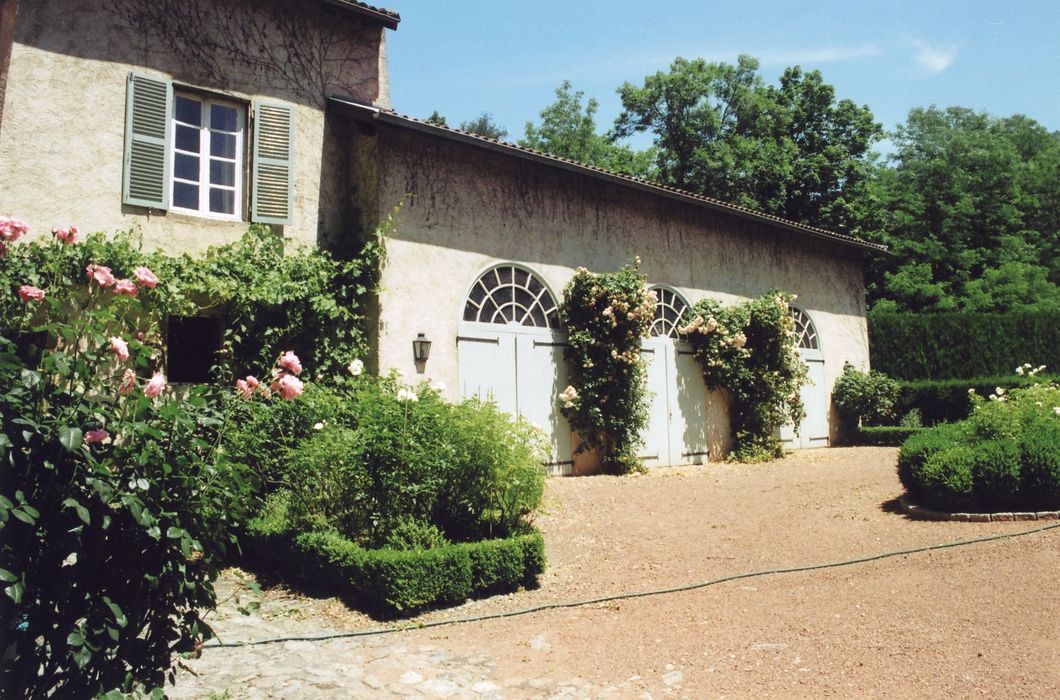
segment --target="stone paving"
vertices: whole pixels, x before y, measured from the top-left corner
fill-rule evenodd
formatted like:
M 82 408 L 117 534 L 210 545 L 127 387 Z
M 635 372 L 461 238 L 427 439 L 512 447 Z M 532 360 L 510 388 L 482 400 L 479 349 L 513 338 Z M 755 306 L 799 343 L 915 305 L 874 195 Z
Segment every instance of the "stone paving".
M 511 698 L 653 698 L 641 676 L 634 675 L 607 685 L 595 685 L 579 677 L 556 677 L 548 673 L 548 663 L 533 663 L 528 667 L 537 671 L 523 676 L 500 677 L 494 659 L 488 651 L 466 656 L 443 650 L 431 641 L 445 637 L 444 628 L 414 629 L 380 635 L 312 641 L 293 640 L 239 647 L 206 647 L 199 659 L 184 660 L 178 670 L 177 684 L 166 689 L 170 699 L 209 698 L 219 700 L 354 698 L 392 697 L 497 700 Z M 343 631 L 319 627 L 329 602 L 280 591 L 268 591 L 261 599 L 261 611 L 250 615 L 238 614 L 235 596 L 220 606 L 219 615 L 210 621 L 221 640 L 232 642 L 299 636 L 325 636 Z M 662 678 L 663 696 L 679 695 L 684 674 L 669 664 Z M 531 654 L 545 655 L 550 647 L 542 635 L 529 636 L 525 643 Z M 238 578 L 229 572 L 217 586 L 223 594 L 237 587 Z M 382 626 L 365 619 L 364 629 Z

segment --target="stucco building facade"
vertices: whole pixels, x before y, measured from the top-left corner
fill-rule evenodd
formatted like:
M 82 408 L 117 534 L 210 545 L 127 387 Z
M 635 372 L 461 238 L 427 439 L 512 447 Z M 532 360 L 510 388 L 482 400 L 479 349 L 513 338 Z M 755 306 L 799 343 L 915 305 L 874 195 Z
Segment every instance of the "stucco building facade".
M 641 258 L 641 270 L 665 303 L 659 319 L 707 296 L 733 303 L 779 288 L 798 294 L 798 314 L 809 339 L 803 353 L 816 383 L 807 390 L 808 425 L 801 436 L 784 435 L 790 447 L 827 445 L 837 436 L 829 391 L 845 362 L 868 367 L 862 261 L 863 241 L 401 116 L 390 109 L 384 32 L 397 27 L 398 15 L 351 0 L 306 2 L 219 0 L 0 2 L 0 59 L 8 31 L 7 60 L 0 64 L 0 158 L 9 174 L 0 187 L 0 208 L 26 218 L 36 231 L 75 222 L 84 230 L 140 229 L 146 245 L 181 253 L 236 239 L 254 220 L 297 242 L 351 251 L 400 203 L 373 318 L 374 368 L 445 383 L 447 397 L 485 396 L 541 425 L 553 439 L 552 472 L 575 472 L 572 438 L 555 397 L 567 381 L 562 359 L 564 336 L 554 310 L 577 266 L 607 272 Z M 652 418 L 642 458 L 648 466 L 720 458 L 730 444 L 725 398 L 707 390 L 670 324 L 660 321 L 658 334 L 643 345 L 652 393 Z M 433 342 L 427 362 L 414 361 L 411 342 L 421 334 Z M 189 50 L 176 39 L 200 36 L 209 38 Z

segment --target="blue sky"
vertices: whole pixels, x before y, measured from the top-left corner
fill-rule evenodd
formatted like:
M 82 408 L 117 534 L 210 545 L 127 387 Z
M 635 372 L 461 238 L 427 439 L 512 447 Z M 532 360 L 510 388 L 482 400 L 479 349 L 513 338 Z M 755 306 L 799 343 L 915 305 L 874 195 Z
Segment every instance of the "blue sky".
M 819 70 L 840 96 L 868 106 L 888 130 L 904 120 L 911 107 L 961 105 L 1003 116 L 1022 112 L 1053 130 L 1060 130 L 1060 0 L 939 2 L 895 0 L 891 2 L 766 2 L 718 0 L 573 0 L 561 1 L 384 0 L 381 4 L 402 14 L 399 29 L 388 36 L 392 99 L 396 111 L 423 118 L 438 109 L 454 125 L 487 110 L 509 133 L 509 141 L 521 137 L 527 120 L 537 120 L 540 110 L 554 100 L 554 89 L 565 79 L 600 103 L 597 127 L 608 128 L 622 108 L 615 90 L 625 81 L 641 84 L 646 75 L 665 69 L 676 56 L 733 62 L 740 52 L 760 58 L 762 77 L 771 84 L 789 64 Z

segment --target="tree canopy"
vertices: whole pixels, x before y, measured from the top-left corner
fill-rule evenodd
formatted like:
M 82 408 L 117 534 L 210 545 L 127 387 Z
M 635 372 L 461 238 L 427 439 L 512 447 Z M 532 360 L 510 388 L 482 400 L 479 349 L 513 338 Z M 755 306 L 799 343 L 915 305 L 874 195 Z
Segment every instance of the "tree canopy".
M 618 89 L 624 109 L 616 121 L 613 134 L 620 137 L 648 131 L 654 136 L 659 177 L 666 184 L 812 225 L 860 233 L 866 216 L 863 207 L 872 144 L 883 135 L 868 106 L 858 106 L 849 100 L 836 100 L 834 89 L 817 70 L 805 73 L 798 67 L 787 68 L 776 86 L 767 86 L 758 73 L 758 60 L 740 55 L 736 65 L 677 58 L 667 71 L 648 76 L 641 87 L 627 82 Z
M 1016 308 L 1060 308 L 1060 171 L 1060 135 L 1021 115 L 1000 119 L 962 107 L 914 109 L 892 135 L 896 150 L 886 167 L 879 168 L 872 183 L 873 195 L 881 202 L 880 240 L 891 247 L 895 258 L 881 261 L 870 270 L 870 293 L 878 308 L 920 311 L 970 310 L 975 311 L 1005 311 Z
M 653 151 L 636 151 L 629 147 L 615 143 L 613 138 L 597 132 L 595 117 L 598 107 L 598 101 L 591 97 L 583 107 L 582 100 L 585 94 L 580 91 L 574 92 L 570 81 L 565 81 L 555 90 L 556 100 L 540 112 L 541 121 L 539 125 L 529 122 L 525 126 L 525 137 L 517 143 L 522 146 L 617 172 L 644 178 L 654 177 Z

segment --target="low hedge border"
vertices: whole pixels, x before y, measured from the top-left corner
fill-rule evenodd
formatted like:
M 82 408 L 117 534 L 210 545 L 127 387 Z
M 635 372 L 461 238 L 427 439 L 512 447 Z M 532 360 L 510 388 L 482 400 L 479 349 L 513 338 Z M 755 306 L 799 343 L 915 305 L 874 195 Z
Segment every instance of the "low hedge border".
M 252 562 L 278 572 L 292 571 L 315 584 L 355 602 L 359 607 L 383 617 L 406 616 L 428 608 L 459 604 L 469 599 L 514 591 L 521 587 L 534 588 L 545 566 L 544 541 L 539 532 L 505 539 L 453 544 L 428 550 L 365 549 L 334 532 L 312 532 L 300 533 L 284 530 L 268 520 L 256 519 L 249 522 L 242 541 L 245 556 Z
M 987 522 L 1033 521 L 1044 520 L 1060 520 L 1060 511 L 1013 512 L 983 513 L 950 512 L 933 510 L 914 504 L 907 494 L 900 497 L 899 501 L 902 512 L 911 518 L 918 519 L 940 521 Z
M 908 438 L 924 428 L 892 426 L 880 426 L 878 427 L 860 427 L 856 429 L 847 444 L 854 446 L 888 446 L 899 447 Z
M 971 403 L 968 391 L 973 388 L 982 398 L 988 396 L 999 386 L 1007 391 L 1017 388 L 1059 379 L 1056 374 L 1042 375 L 1035 377 L 1012 375 L 963 379 L 901 381 L 899 397 L 895 405 L 895 413 L 900 416 L 915 408 L 920 411 L 922 422 L 927 426 L 962 420 L 968 417 L 971 411 Z

